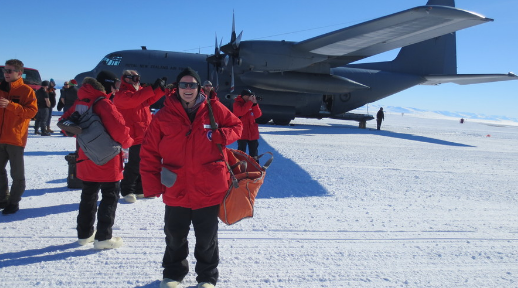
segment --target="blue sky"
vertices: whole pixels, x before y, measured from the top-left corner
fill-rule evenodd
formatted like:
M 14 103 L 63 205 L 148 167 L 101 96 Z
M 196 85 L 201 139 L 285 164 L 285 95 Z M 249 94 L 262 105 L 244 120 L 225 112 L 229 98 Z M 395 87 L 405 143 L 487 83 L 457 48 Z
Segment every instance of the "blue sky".
M 0 62 L 13 58 L 21 59 L 27 67 L 37 68 L 44 79 L 54 78 L 60 84 L 78 74 L 93 69 L 106 54 L 118 50 L 139 49 L 143 45 L 151 49 L 209 54 L 214 51 L 214 33 L 226 43 L 230 38 L 233 9 L 236 17 L 236 31 L 244 30 L 242 41 L 254 39 L 300 41 L 352 25 L 425 4 L 427 0 L 399 0 L 385 1 L 373 0 L 351 1 L 336 0 L 326 1 L 273 1 L 269 0 L 257 1 L 144 1 L 129 0 L 123 1 L 101 1 L 75 2 L 60 0 L 40 1 L 31 0 L 27 1 L 8 1 L 2 3 L 2 44 L 0 48 Z M 456 0 L 456 6 L 495 19 L 495 21 L 459 31 L 457 35 L 458 73 L 506 73 L 512 71 L 518 74 L 518 33 L 514 31 L 518 24 L 518 0 Z M 518 117 L 518 80 L 485 84 L 465 85 L 448 84 L 437 86 L 418 86 L 376 102 L 381 105 L 410 107 L 430 110 L 457 111 Z M 384 61 L 393 59 L 399 50 L 395 50 L 369 58 L 368 61 Z

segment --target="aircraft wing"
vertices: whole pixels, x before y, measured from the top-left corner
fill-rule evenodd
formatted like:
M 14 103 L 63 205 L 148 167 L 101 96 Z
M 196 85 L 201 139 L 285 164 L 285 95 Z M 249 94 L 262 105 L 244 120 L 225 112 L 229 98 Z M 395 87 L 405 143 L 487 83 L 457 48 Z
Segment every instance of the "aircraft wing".
M 494 20 L 472 12 L 451 7 L 430 5 L 417 7 L 356 25 L 332 32 L 296 43 L 295 48 L 317 54 L 340 58 L 350 58 L 351 62 L 394 49 L 402 47 L 460 30 L 466 28 Z
M 502 81 L 513 80 L 518 80 L 518 76 L 510 71 L 508 74 L 464 74 L 429 76 L 425 76 L 426 82 L 420 84 L 423 85 L 437 85 L 445 83 L 453 83 L 461 85 L 475 84 L 480 83 L 485 83 Z

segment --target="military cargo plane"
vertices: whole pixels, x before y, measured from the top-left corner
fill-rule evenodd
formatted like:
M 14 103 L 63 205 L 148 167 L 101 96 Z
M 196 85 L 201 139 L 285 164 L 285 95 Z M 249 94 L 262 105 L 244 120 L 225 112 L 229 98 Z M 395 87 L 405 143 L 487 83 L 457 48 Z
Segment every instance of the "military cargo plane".
M 202 79 L 210 79 L 218 88 L 217 93 L 221 101 L 231 109 L 233 100 L 242 89 L 251 89 L 263 98 L 260 103 L 263 115 L 257 122 L 263 123 L 273 120 L 275 124 L 286 125 L 296 117 L 317 118 L 332 118 L 358 121 L 363 129 L 366 121 L 374 118 L 370 115 L 360 115 L 347 112 L 417 85 L 436 85 L 444 83 L 455 83 L 461 85 L 518 79 L 515 74 L 457 74 L 456 31 L 494 20 L 476 13 L 455 8 L 454 0 L 429 0 L 427 4 L 298 42 L 254 40 L 241 40 L 242 33 L 236 36 L 234 19 L 232 23 L 231 41 L 223 46 L 215 40 L 215 53 L 211 55 L 166 51 L 148 50 L 143 46 L 141 50 L 127 50 L 110 53 L 91 71 L 79 74 L 75 77 L 78 82 L 87 76 L 93 77 L 102 70 L 109 70 L 119 75 L 126 69 L 134 69 L 140 73 L 144 83 L 153 83 L 155 79 L 165 76 L 172 80 L 184 68 L 189 66 L 198 71 Z M 354 64 L 359 60 L 397 48 L 402 48 L 394 61 Z

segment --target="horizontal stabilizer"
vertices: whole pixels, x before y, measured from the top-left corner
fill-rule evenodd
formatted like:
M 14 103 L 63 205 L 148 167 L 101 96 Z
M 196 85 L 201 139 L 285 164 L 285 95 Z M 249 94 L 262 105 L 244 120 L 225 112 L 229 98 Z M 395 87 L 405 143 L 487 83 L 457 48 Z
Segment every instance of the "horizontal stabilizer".
M 363 58 L 430 39 L 493 20 L 472 12 L 451 7 L 441 6 L 421 6 L 373 20 L 315 37 L 295 44 L 296 49 L 302 50 L 326 56 L 349 57 L 356 59 Z
M 437 85 L 445 83 L 453 83 L 461 85 L 484 83 L 503 81 L 514 80 L 518 80 L 518 76 L 510 71 L 508 74 L 467 74 L 445 75 L 439 75 L 425 76 L 426 82 L 420 84 L 423 85 Z

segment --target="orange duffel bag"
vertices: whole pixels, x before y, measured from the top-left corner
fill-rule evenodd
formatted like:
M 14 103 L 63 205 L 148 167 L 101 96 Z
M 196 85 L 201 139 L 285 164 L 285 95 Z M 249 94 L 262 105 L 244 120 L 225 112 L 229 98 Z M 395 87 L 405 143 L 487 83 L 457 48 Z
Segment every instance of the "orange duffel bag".
M 260 188 L 264 181 L 266 170 L 273 160 L 273 155 L 270 151 L 257 157 L 260 159 L 263 155 L 268 154 L 272 157 L 261 167 L 254 158 L 241 151 L 227 148 L 227 153 L 228 163 L 232 171 L 229 188 L 220 206 L 218 215 L 222 222 L 231 225 L 245 218 L 253 217 L 254 213 L 254 205 L 255 199 Z

